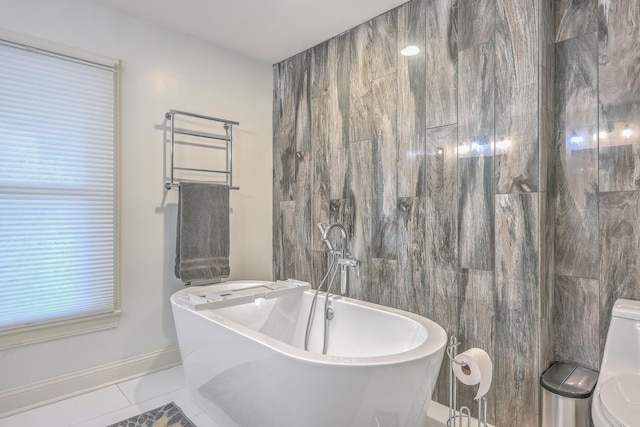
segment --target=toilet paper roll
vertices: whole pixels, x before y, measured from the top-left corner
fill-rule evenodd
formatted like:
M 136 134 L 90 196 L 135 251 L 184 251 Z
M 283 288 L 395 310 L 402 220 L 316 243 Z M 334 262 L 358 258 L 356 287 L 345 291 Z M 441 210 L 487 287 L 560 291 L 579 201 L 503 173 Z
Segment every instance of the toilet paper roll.
M 477 399 L 483 396 L 488 392 L 492 379 L 492 362 L 490 357 L 484 350 L 477 348 L 472 348 L 454 357 L 454 361 L 465 363 L 462 366 L 457 363 L 453 363 L 453 370 L 457 379 L 466 385 L 473 385 L 480 384 L 477 393 L 474 399 Z

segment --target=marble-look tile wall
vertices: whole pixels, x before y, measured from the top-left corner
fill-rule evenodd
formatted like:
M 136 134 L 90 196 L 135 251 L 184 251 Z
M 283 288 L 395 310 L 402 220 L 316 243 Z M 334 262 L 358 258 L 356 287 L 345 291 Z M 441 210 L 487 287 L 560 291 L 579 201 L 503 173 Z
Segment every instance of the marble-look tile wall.
M 554 290 L 555 358 L 569 360 L 594 369 L 599 368 L 613 303 L 618 297 L 640 299 L 640 129 L 640 75 L 637 70 L 640 59 L 640 0 L 589 0 L 585 1 L 558 1 L 556 5 L 556 78 L 555 82 L 556 126 L 554 147 L 555 199 L 555 277 Z
M 439 322 L 450 335 L 458 335 L 464 348 L 483 347 L 494 359 L 494 384 L 488 396 L 489 421 L 496 425 L 538 426 L 538 376 L 553 358 L 552 328 L 553 268 L 554 204 L 546 184 L 553 181 L 554 169 L 547 166 L 552 155 L 553 123 L 554 11 L 549 0 L 413 0 L 326 42 L 274 66 L 274 273 L 277 279 L 293 277 L 319 284 L 328 262 L 315 224 L 340 221 L 350 230 L 350 252 L 362 262 L 360 275 L 351 274 L 347 295 L 415 312 Z M 434 399 L 448 404 L 448 364 L 444 362 Z M 472 407 L 473 388 L 460 387 L 460 403 Z M 410 43 L 419 47 L 421 54 L 404 58 L 398 51 Z

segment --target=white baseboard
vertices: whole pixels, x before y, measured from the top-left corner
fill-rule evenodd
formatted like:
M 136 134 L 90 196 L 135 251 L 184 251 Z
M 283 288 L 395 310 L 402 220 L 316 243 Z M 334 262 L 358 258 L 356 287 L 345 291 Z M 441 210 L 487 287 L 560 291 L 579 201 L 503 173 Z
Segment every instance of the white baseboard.
M 178 346 L 174 346 L 165 349 L 88 369 L 75 372 L 43 381 L 33 383 L 0 392 L 0 419 L 8 416 L 104 387 L 177 365 L 181 363 L 181 359 Z

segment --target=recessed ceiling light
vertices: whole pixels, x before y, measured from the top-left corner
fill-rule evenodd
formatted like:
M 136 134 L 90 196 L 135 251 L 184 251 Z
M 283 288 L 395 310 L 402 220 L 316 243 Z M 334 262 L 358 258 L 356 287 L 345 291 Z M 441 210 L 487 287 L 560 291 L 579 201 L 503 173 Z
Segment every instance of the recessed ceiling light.
M 405 56 L 412 56 L 417 55 L 420 51 L 420 50 L 417 46 L 411 45 L 406 47 L 401 50 L 401 54 Z

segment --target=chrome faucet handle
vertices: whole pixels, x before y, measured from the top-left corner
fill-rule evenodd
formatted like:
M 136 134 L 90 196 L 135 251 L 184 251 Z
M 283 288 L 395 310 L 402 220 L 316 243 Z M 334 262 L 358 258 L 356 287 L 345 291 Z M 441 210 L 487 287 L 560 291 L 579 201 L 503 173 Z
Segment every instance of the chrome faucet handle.
M 321 233 L 324 238 L 325 231 L 326 229 L 325 225 L 320 222 L 317 225 L 317 226 Z
M 346 258 L 339 258 L 338 260 L 338 264 L 345 267 L 346 268 L 355 268 L 357 276 L 360 277 L 360 261 L 354 258 L 350 258 L 348 255 Z
M 358 267 L 359 263 L 360 262 L 356 259 L 347 257 L 345 258 L 339 258 L 338 260 L 338 264 L 347 267 Z
M 326 234 L 327 228 L 321 222 L 317 224 L 317 226 L 321 233 L 323 241 L 329 253 L 334 253 L 334 249 L 331 243 L 328 239 Z

